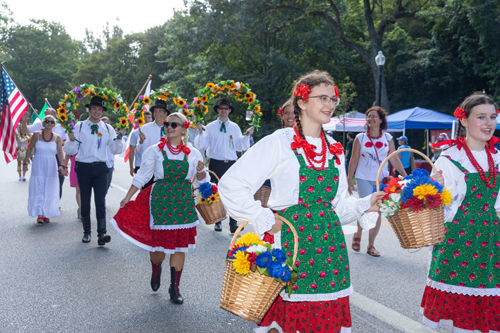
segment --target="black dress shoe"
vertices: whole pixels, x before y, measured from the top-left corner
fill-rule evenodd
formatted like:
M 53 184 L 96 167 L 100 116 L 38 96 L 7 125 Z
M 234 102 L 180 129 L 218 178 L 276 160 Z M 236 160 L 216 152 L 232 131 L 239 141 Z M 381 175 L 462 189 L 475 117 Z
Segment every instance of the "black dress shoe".
M 221 222 L 217 222 L 216 224 L 215 222 L 214 230 L 218 232 L 221 232 L 222 231 L 222 227 Z
M 105 244 L 110 242 L 111 238 L 111 236 L 105 234 L 101 234 L 99 235 L 98 236 L 98 245 L 105 245 Z
M 174 267 L 171 267 L 171 284 L 169 288 L 169 292 L 171 300 L 174 304 L 182 304 L 184 300 L 180 293 L 179 288 L 180 281 L 182 273 L 182 268 L 180 271 L 176 271 Z
M 91 240 L 91 234 L 89 233 L 84 233 L 84 235 L 82 239 L 82 242 L 87 243 L 89 243 Z
M 232 223 L 230 223 L 230 231 L 233 235 L 235 233 L 238 228 L 238 226 L 236 222 Z M 240 230 L 242 231 L 245 229 L 243 228 Z
M 152 267 L 151 286 L 152 290 L 156 292 L 159 288 L 161 283 L 161 278 L 162 266 L 161 268 L 162 263 L 158 264 L 153 264 L 152 262 Z

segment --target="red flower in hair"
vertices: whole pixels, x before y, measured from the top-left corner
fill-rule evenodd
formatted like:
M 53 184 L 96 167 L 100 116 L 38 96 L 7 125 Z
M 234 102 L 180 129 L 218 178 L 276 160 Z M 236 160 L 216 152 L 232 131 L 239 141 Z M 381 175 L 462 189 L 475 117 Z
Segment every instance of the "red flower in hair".
M 458 106 L 454 112 L 454 116 L 458 119 L 465 119 L 467 118 L 465 113 L 464 109 L 463 109 L 459 107 Z
M 365 144 L 366 145 L 364 146 L 368 148 L 373 147 L 373 143 L 371 142 L 366 142 Z
M 339 98 L 339 94 L 337 86 L 334 86 L 335 95 L 337 98 L 338 99 Z
M 380 148 L 379 149 L 383 147 L 383 143 L 379 141 L 378 140 L 375 144 L 376 148 Z
M 187 121 L 183 123 L 183 127 L 186 129 L 188 129 L 190 127 L 191 123 L 188 121 Z
M 279 108 L 278 111 L 278 115 L 282 115 L 283 111 L 284 111 L 283 108 Z
M 296 87 L 295 90 L 294 95 L 298 97 L 299 96 L 305 101 L 307 101 L 308 96 L 311 91 L 309 88 L 309 86 L 305 84 L 303 84 L 299 87 Z

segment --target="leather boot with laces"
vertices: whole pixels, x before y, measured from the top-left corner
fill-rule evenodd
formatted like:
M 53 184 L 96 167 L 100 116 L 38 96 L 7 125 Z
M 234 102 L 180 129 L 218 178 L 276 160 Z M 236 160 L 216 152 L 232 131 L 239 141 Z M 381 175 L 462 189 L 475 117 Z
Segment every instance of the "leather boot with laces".
M 151 286 L 152 290 L 156 292 L 159 288 L 161 283 L 161 278 L 162 266 L 161 268 L 162 263 L 158 264 L 153 264 L 152 262 L 152 269 L 151 282 Z
M 176 271 L 174 266 L 170 268 L 171 272 L 171 284 L 169 290 L 170 297 L 172 302 L 176 304 L 182 304 L 184 300 L 180 293 L 179 289 L 179 285 L 182 272 L 182 268 L 180 271 Z

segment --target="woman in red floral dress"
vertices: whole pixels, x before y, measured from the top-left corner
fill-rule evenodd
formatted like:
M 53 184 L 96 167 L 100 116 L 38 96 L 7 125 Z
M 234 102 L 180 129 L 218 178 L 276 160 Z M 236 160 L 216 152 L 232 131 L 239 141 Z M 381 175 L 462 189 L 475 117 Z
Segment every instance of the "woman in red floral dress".
M 493 134 L 497 124 L 496 120 L 498 111 L 495 102 L 485 94 L 475 94 L 466 98 L 455 112 L 455 116 L 459 119 L 458 133 L 465 128 L 467 137 L 440 142 L 441 145 L 454 144 L 440 155 L 435 164 L 437 169 L 443 170 L 444 184 L 454 198 L 451 205 L 446 207 L 445 214 L 446 235 L 443 242 L 433 246 L 427 283 L 421 303 L 421 310 L 424 316 L 424 324 L 436 329 L 440 324 L 448 324 L 453 326 L 453 332 L 500 332 L 500 238 L 499 217 L 500 205 L 499 196 L 500 182 L 498 178 L 498 166 L 500 162 L 500 155 L 493 146 L 498 140 Z
M 194 177 L 195 188 L 201 183 L 209 181 L 209 177 L 205 167 L 201 153 L 187 142 L 188 138 L 187 130 L 190 124 L 182 113 L 173 113 L 163 122 L 167 139 L 163 138 L 159 143 L 150 147 L 144 152 L 140 169 L 136 175 L 127 194 L 120 204 L 121 208 L 111 222 L 124 238 L 140 247 L 149 251 L 152 267 L 151 288 L 156 292 L 160 286 L 161 266 L 166 254 L 170 254 L 171 283 L 169 293 L 172 301 L 177 304 L 183 304 L 183 298 L 179 291 L 179 285 L 186 252 L 195 247 L 196 231 L 196 225 L 199 223 L 191 190 L 191 182 Z M 131 201 L 132 196 L 146 184 L 154 174 L 155 183 L 141 192 L 136 199 Z
M 323 132 L 322 125 L 329 122 L 339 98 L 331 76 L 327 72 L 314 71 L 297 80 L 294 89 L 293 102 L 296 126 L 279 130 L 261 140 L 246 152 L 219 181 L 221 200 L 231 216 L 240 221 L 251 221 L 259 238 L 271 238 L 276 247 L 283 249 L 288 257 L 293 255 L 293 235 L 288 227 L 282 229 L 283 223 L 275 218 L 273 210 L 293 224 L 299 236 L 299 249 L 297 254 L 298 280 L 293 284 L 291 295 L 282 291 L 259 325 L 254 326 L 255 332 L 319 333 L 351 331 L 351 320 L 348 296 L 354 292 L 350 282 L 350 268 L 341 223 L 351 223 L 359 219 L 367 229 L 374 226 L 378 217 L 378 201 L 385 194 L 377 193 L 363 199 L 345 198 L 347 191 L 346 171 L 342 146 Z M 266 179 L 270 180 L 272 189 L 267 208 L 262 207 L 259 201 L 254 200 L 253 195 Z

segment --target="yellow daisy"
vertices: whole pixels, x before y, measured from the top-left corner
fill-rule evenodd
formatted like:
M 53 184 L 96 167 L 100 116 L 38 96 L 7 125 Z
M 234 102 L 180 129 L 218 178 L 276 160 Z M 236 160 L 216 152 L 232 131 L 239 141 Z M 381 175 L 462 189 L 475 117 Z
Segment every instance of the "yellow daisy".
M 134 121 L 136 121 L 139 127 L 141 127 L 145 124 L 145 120 L 142 118 L 138 118 Z
M 150 105 L 151 101 L 151 100 L 148 96 L 144 96 L 143 101 L 145 105 Z
M 261 107 L 260 105 L 256 105 L 254 108 L 254 112 L 257 113 L 261 113 Z
M 128 121 L 126 117 L 122 117 L 121 119 L 120 117 L 120 125 L 125 126 L 127 125 Z
M 444 188 L 442 193 L 441 194 L 441 199 L 443 203 L 443 204 L 447 206 L 450 205 L 453 198 L 450 192 L 450 191 L 445 188 Z
M 434 195 L 438 193 L 438 191 L 436 187 L 430 184 L 424 184 L 417 186 L 413 191 L 413 195 L 417 197 L 422 200 L 424 199 L 426 195 Z
M 248 260 L 248 254 L 247 254 L 243 251 L 238 251 L 235 255 L 235 259 L 232 260 L 233 267 L 238 274 L 243 275 L 248 275 L 250 271 L 250 263 Z
M 215 87 L 214 83 L 207 83 L 207 85 L 205 85 L 211 89 L 213 89 Z
M 208 101 L 208 96 L 207 95 L 203 95 L 199 100 L 200 100 L 205 103 L 206 102 Z
M 67 118 L 66 114 L 61 114 L 60 113 L 59 118 L 62 122 L 64 122 L 68 121 L 68 116 Z
M 265 243 L 261 240 L 258 237 L 255 233 L 252 232 L 241 235 L 240 237 L 235 244 L 236 245 L 246 246 L 250 246 L 254 244 L 265 246 Z

